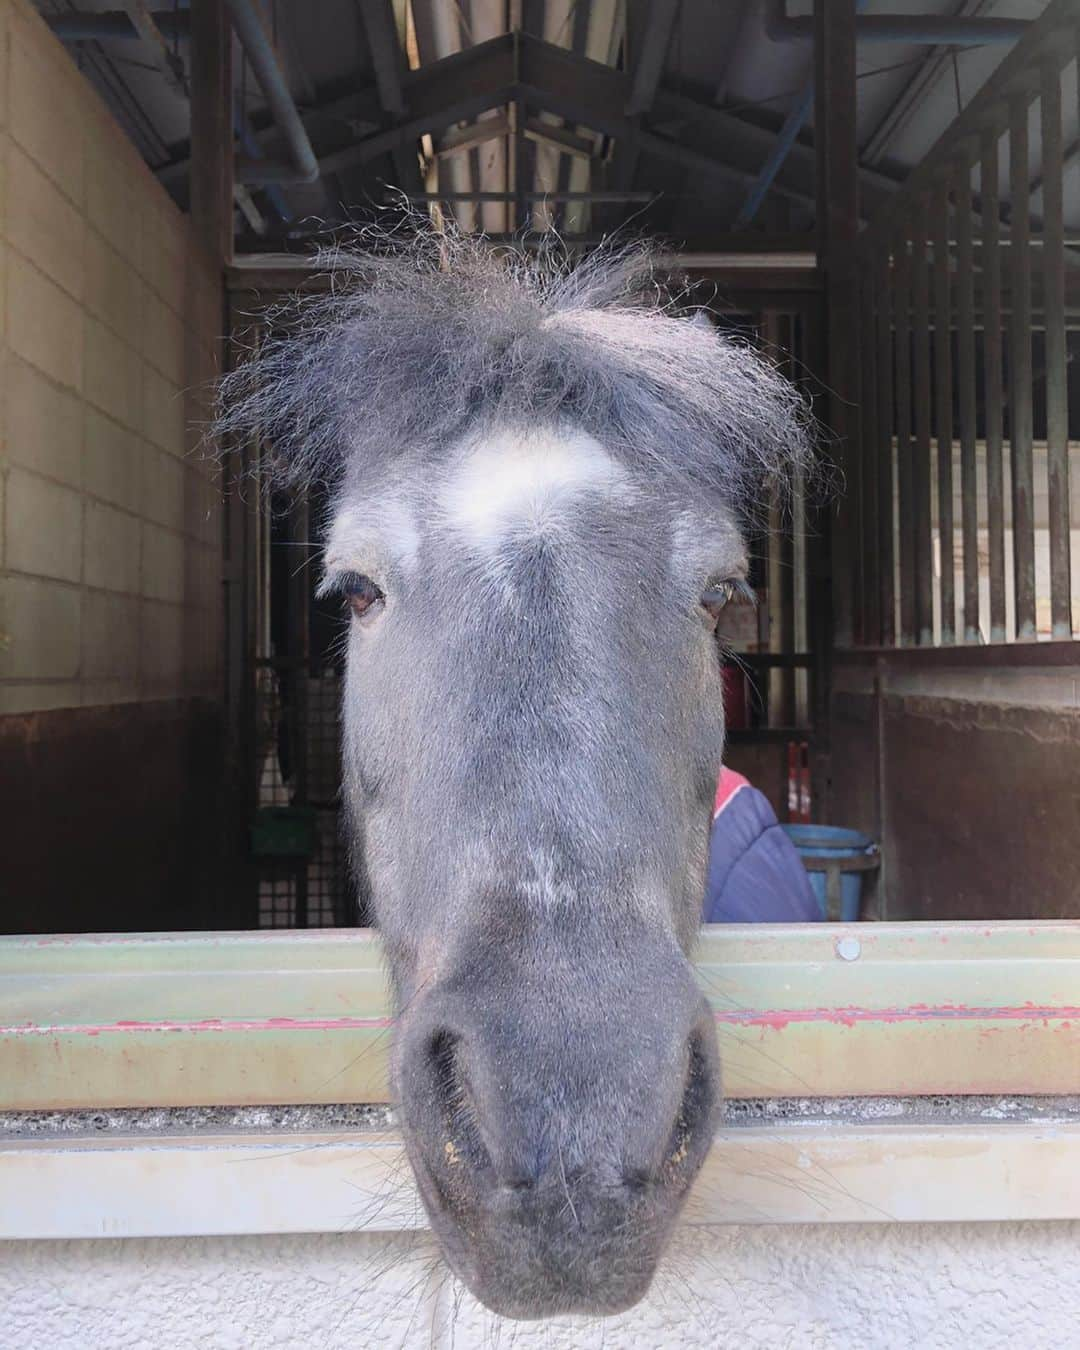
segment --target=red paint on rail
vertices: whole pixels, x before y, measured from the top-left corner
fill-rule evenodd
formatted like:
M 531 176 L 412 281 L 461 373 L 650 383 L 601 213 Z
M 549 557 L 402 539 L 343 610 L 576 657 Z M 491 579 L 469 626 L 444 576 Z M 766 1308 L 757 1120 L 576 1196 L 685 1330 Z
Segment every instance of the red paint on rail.
M 28 1024 L 0 1027 L 0 1036 L 33 1034 L 94 1036 L 107 1033 L 184 1032 L 342 1031 L 384 1029 L 392 1026 L 394 1018 L 374 1017 L 299 1018 L 278 1017 L 245 1019 L 222 1019 L 210 1018 L 193 1021 L 122 1021 L 98 1024 Z
M 717 1022 L 732 1025 L 759 1026 L 780 1031 L 791 1023 L 831 1023 L 850 1027 L 860 1023 L 874 1022 L 890 1024 L 936 1021 L 1009 1021 L 1030 1022 L 1063 1021 L 1063 1029 L 1070 1027 L 1073 1020 L 1080 1017 L 1080 1006 L 1027 1005 L 987 1006 L 943 1004 L 939 1005 L 916 1004 L 905 1007 L 867 1008 L 854 1006 L 767 1010 L 743 1009 L 716 1009 L 713 1016 Z
M 1060 1030 L 1072 1030 L 1080 1017 L 1080 1005 L 1026 1005 L 986 1006 L 945 1004 L 939 1005 L 917 1004 L 904 1007 L 868 1008 L 855 1006 L 796 1009 L 714 1009 L 716 1023 L 781 1030 L 792 1024 L 824 1023 L 851 1027 L 863 1023 L 903 1024 L 936 1021 L 1012 1022 L 1060 1022 Z M 0 1036 L 47 1035 L 96 1036 L 102 1034 L 172 1032 L 200 1033 L 289 1031 L 304 1032 L 318 1031 L 333 1032 L 388 1029 L 395 1020 L 387 1016 L 347 1017 L 286 1017 L 149 1021 L 128 1020 L 96 1024 L 33 1024 L 0 1026 Z

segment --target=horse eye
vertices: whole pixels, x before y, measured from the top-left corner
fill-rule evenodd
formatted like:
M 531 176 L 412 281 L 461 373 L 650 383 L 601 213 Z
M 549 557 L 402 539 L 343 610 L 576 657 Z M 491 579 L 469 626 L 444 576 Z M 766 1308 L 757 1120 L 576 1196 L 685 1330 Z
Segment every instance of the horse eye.
M 340 588 L 346 597 L 351 610 L 356 617 L 362 617 L 375 606 L 384 600 L 384 593 L 369 577 L 359 574 L 351 574 L 342 580 Z
M 703 607 L 715 621 L 719 619 L 720 612 L 733 598 L 740 589 L 738 581 L 731 579 L 714 579 L 707 584 L 701 596 L 701 603 Z

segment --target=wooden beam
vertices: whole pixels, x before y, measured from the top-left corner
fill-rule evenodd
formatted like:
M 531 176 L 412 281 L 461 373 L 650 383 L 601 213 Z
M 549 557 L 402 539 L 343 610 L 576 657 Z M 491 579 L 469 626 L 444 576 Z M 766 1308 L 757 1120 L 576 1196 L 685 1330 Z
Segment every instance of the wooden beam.
M 661 78 L 675 20 L 679 7 L 679 0 L 652 0 L 648 7 L 648 14 L 638 53 L 634 61 L 634 70 L 631 88 L 624 110 L 627 116 L 635 116 L 647 113 L 651 107 Z
M 233 254 L 233 140 L 231 94 L 231 57 L 232 35 L 222 0 L 193 0 L 191 11 L 191 119 L 190 212 L 195 239 L 213 265 L 220 270 Z
M 597 156 L 597 148 L 595 142 L 585 137 L 577 135 L 563 128 L 545 123 L 536 118 L 528 118 L 525 123 L 524 134 L 527 139 L 552 145 L 564 152 L 578 158 L 590 160 Z
M 445 133 L 436 149 L 437 157 L 442 158 L 466 152 L 478 145 L 493 140 L 504 138 L 510 134 L 510 120 L 505 114 L 476 122 L 468 126 L 452 128 Z M 524 123 L 523 134 L 525 139 L 554 146 L 563 152 L 579 158 L 594 159 L 597 152 L 595 142 L 556 126 L 549 125 L 536 118 L 527 118 Z
M 642 151 L 664 157 L 694 172 L 752 182 L 775 140 L 773 134 L 732 114 L 663 89 L 657 92 L 649 125 L 639 125 L 624 112 L 632 87 L 631 78 L 624 72 L 525 34 L 506 34 L 407 73 L 402 84 L 410 115 L 403 121 L 320 159 L 324 172 L 335 172 L 391 151 L 427 132 L 434 133 L 521 97 L 531 105 L 617 138 L 635 138 Z M 815 201 L 814 151 L 796 144 L 777 177 L 774 190 L 804 203 Z M 897 186 L 882 174 L 863 175 L 864 194 L 871 208 L 882 204 Z
M 403 55 L 398 40 L 394 13 L 390 0 L 365 0 L 359 8 L 372 59 L 375 80 L 381 106 L 396 118 L 404 117 L 407 107 L 402 82 L 404 67 Z
M 476 146 L 508 135 L 510 131 L 509 118 L 504 114 L 462 127 L 452 128 L 444 134 L 436 148 L 436 156 L 440 159 L 469 151 Z
M 628 201 L 633 202 L 646 202 L 654 200 L 654 194 L 650 192 L 618 192 L 598 189 L 594 191 L 539 192 L 531 191 L 522 194 L 481 190 L 471 191 L 424 192 L 410 195 L 410 199 L 428 203 L 446 202 L 511 203 L 520 199 L 530 203 L 553 202 L 611 203 Z
M 454 54 L 428 67 L 422 67 L 406 76 L 405 89 L 409 112 L 407 119 L 321 158 L 320 169 L 324 174 L 338 171 L 408 146 L 425 133 L 435 134 L 457 123 L 475 118 L 482 112 L 507 105 L 515 96 L 515 72 L 514 49 L 511 35 L 504 35 Z

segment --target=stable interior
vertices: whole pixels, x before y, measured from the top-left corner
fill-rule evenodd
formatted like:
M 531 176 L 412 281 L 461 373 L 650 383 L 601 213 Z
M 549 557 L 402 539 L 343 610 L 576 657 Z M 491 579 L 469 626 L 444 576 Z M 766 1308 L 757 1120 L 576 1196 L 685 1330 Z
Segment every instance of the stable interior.
M 880 866 L 864 874 L 864 920 L 1080 919 L 1078 628 L 1080 621 L 1080 343 L 1077 31 L 1070 5 L 1029 0 L 1021 17 L 955 15 L 953 4 L 804 4 L 535 0 L 317 0 L 309 6 L 203 1 L 155 10 L 3 0 L 0 130 L 6 169 L 3 222 L 3 610 L 0 616 L 0 813 L 5 933 L 334 927 L 365 919 L 339 830 L 340 610 L 317 597 L 319 500 L 259 493 L 263 445 L 228 445 L 219 461 L 201 453 L 210 387 L 283 292 L 314 284 L 309 254 L 361 225 L 395 223 L 403 194 L 417 210 L 500 239 L 557 231 L 571 253 L 624 228 L 660 240 L 715 321 L 762 345 L 811 398 L 836 470 L 831 496 L 802 491 L 768 511 L 753 541 L 755 606 L 735 606 L 723 623 L 730 763 L 768 795 L 781 821 L 851 827 L 880 844 Z

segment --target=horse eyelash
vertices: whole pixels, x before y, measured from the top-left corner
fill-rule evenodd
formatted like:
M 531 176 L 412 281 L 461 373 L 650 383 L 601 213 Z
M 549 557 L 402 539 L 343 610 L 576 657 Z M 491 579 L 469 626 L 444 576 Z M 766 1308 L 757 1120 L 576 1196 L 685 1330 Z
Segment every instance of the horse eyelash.
M 758 596 L 756 591 L 745 577 L 731 579 L 732 590 L 732 600 L 749 603 L 756 608 L 758 603 Z
M 756 608 L 758 603 L 758 596 L 756 591 L 745 577 L 727 577 L 718 579 L 710 585 L 731 587 L 731 591 L 728 603 L 744 602 L 750 604 Z M 705 589 L 709 590 L 709 584 Z
M 332 573 L 325 575 L 319 584 L 315 592 L 316 598 L 321 599 L 332 597 L 347 598 L 351 589 L 357 589 L 361 583 L 368 579 L 364 574 L 354 571 Z

